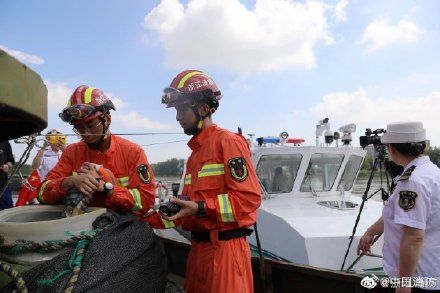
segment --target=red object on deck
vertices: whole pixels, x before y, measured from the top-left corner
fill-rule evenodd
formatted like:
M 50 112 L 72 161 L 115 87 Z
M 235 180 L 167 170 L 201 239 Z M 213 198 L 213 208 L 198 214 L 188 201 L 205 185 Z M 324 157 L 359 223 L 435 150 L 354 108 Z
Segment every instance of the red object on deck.
M 15 206 L 22 206 L 26 205 L 29 201 L 37 197 L 37 194 L 38 188 L 41 183 L 40 175 L 39 174 L 37 170 L 34 170 L 31 174 L 27 180 L 27 184 L 23 184 L 16 203 Z
M 300 145 L 300 144 L 305 142 L 305 139 L 299 138 L 290 138 L 285 142 L 290 143 L 292 143 L 296 145 Z

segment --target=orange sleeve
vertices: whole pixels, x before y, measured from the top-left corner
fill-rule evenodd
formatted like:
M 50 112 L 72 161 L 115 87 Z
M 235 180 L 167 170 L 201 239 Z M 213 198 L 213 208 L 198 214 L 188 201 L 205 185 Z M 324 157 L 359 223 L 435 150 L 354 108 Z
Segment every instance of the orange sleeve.
M 73 167 L 73 160 L 70 158 L 74 157 L 74 150 L 68 146 L 63 153 L 60 158 L 57 164 L 47 175 L 45 179 L 41 184 L 38 190 L 38 195 L 37 197 L 40 203 L 56 204 L 67 195 L 67 191 L 61 190 L 61 184 L 64 179 L 72 175 Z
M 109 208 L 120 209 L 126 211 L 130 211 L 134 214 L 140 216 L 148 212 L 153 206 L 155 198 L 155 192 L 154 175 L 143 150 L 139 148 L 133 160 L 129 159 L 127 163 L 129 166 L 129 181 L 127 187 L 115 186 L 112 195 L 106 199 L 106 204 Z
M 247 227 L 255 223 L 257 215 L 256 212 L 261 203 L 261 191 L 255 170 L 252 163 L 248 144 L 241 136 L 235 135 L 219 141 L 219 152 L 222 154 L 225 174 L 225 193 L 217 195 L 217 197 L 207 199 L 205 206 L 206 212 L 208 216 L 215 216 L 220 222 L 236 222 L 239 227 Z

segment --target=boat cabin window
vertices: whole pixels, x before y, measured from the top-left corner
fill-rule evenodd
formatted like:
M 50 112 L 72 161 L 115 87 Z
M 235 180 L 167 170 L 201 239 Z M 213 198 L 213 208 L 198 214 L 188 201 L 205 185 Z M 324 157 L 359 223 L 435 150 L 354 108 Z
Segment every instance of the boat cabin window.
M 271 155 L 263 155 L 260 159 L 257 166 L 257 174 L 260 181 L 267 193 L 287 193 L 291 191 L 301 162 L 302 156 L 301 154 L 275 154 Z
M 352 187 L 353 186 L 356 175 L 361 165 L 363 159 L 361 156 L 355 155 L 351 155 L 349 159 L 346 164 L 344 171 L 338 186 L 337 190 L 342 190 L 342 187 L 345 191 L 349 191 Z
M 322 191 L 330 191 L 334 183 L 344 158 L 344 154 L 313 154 L 311 157 L 308 168 L 305 174 L 300 190 L 301 192 Z

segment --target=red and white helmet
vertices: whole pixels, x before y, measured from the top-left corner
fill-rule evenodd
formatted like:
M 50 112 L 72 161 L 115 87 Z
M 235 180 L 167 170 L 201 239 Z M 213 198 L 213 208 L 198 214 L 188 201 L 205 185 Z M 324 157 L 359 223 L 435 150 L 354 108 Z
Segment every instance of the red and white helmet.
M 204 100 L 209 101 L 214 109 L 217 109 L 219 104 L 218 102 L 222 96 L 218 87 L 211 77 L 199 70 L 185 70 L 176 76 L 171 83 L 169 87 L 165 88 L 162 97 L 162 103 L 166 104 L 167 107 L 174 107 L 180 105 Z
M 77 87 L 68 101 L 67 107 L 63 109 L 59 116 L 63 121 L 75 125 L 87 122 L 108 112 L 112 109 L 112 110 L 116 110 L 111 100 L 99 89 L 91 87 L 84 85 L 80 85 L 82 86 Z

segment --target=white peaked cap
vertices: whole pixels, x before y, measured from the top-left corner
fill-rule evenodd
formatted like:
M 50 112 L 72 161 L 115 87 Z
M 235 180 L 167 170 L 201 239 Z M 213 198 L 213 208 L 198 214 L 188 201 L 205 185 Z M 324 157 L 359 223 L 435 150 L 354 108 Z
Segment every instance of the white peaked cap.
M 386 133 L 381 137 L 381 142 L 385 144 L 392 143 L 407 143 L 422 142 L 427 140 L 426 135 L 426 130 L 423 126 L 422 122 L 394 122 L 396 123 L 391 123 L 387 125 Z

